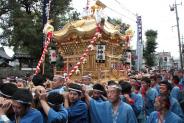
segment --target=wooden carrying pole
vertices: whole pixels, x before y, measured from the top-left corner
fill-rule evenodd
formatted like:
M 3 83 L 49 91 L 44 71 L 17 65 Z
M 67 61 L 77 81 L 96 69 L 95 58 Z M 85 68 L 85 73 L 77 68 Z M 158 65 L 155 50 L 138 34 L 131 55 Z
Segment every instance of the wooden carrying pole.
M 45 56 L 44 54 L 42 65 L 43 66 L 42 71 L 42 76 L 44 73 L 45 61 Z M 47 17 L 47 21 L 46 24 L 48 22 L 49 18 L 50 6 L 50 0 L 49 1 L 48 12 Z M 45 44 L 46 46 L 47 36 L 47 35 L 45 35 Z

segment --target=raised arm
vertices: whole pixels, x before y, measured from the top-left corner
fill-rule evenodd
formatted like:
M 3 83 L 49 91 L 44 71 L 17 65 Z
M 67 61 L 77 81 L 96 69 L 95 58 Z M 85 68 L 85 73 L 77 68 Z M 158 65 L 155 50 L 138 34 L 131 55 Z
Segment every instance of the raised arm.
M 91 98 L 88 93 L 86 89 L 86 85 L 82 84 L 83 95 L 84 93 L 86 103 L 89 105 L 89 103 L 91 99 Z
M 67 109 L 69 106 L 69 95 L 68 97 L 69 93 L 67 92 L 63 92 L 62 95 L 63 95 L 65 100 L 64 103 L 64 107 Z
M 101 96 L 102 100 L 107 101 L 107 97 L 105 97 L 105 96 L 101 94 Z
M 40 88 L 40 92 L 38 92 L 39 95 L 39 99 L 43 109 L 46 115 L 48 116 L 49 111 L 50 107 L 47 103 L 46 100 L 47 94 L 45 89 L 44 88 Z
M 8 111 L 10 109 L 11 106 L 11 103 L 10 100 L 7 100 L 6 99 L 1 97 L 0 101 L 1 100 L 1 104 L 0 105 L 2 106 L 0 107 L 0 119 L 3 120 L 5 123 L 9 123 L 10 122 L 10 119 L 6 116 Z M 2 104 L 2 105 L 1 104 Z

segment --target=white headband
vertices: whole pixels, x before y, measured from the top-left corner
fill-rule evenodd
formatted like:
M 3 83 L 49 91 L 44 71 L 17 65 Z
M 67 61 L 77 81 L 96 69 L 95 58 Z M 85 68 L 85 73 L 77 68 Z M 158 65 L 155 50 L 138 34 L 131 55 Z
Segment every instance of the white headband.
M 93 89 L 93 91 L 103 92 L 101 90 Z
M 1 90 L 0 93 L 1 94 L 7 97 L 11 97 L 11 96 L 4 94 Z
M 60 78 L 65 79 L 65 77 L 61 75 L 53 75 L 56 77 Z
M 17 78 L 19 79 L 15 79 L 18 80 L 24 80 L 20 78 Z
M 63 103 L 58 105 L 56 105 L 50 102 L 46 102 L 50 105 L 53 106 L 63 106 Z
M 68 90 L 73 90 L 78 92 L 82 92 L 83 91 L 71 88 L 68 88 Z
M 91 78 L 90 75 L 84 75 L 81 77 L 86 77 L 90 79 Z
M 26 104 L 31 104 L 31 102 L 26 102 L 19 100 L 14 100 L 14 101 Z
M 112 85 L 113 86 L 108 86 L 108 88 L 111 87 L 116 88 L 122 90 L 122 88 Z

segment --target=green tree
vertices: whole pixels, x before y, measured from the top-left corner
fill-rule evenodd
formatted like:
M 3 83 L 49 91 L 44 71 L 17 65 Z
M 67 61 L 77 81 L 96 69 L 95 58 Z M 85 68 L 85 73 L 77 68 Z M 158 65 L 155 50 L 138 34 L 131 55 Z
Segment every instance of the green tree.
M 125 34 L 125 32 L 128 28 L 129 30 L 130 25 L 122 22 L 122 20 L 117 18 L 112 18 L 112 20 L 109 16 L 108 18 L 108 21 L 115 26 L 119 25 L 120 27 L 120 32 L 123 34 Z
M 0 28 L 3 32 L 0 35 L 0 41 L 1 45 L 8 46 L 13 46 L 14 48 L 14 52 L 18 52 L 27 53 L 33 57 L 35 58 L 36 66 L 42 54 L 43 48 L 42 50 L 43 34 L 43 1 L 41 2 L 37 0 L 3 0 L 1 1 L 0 2 Z M 73 9 L 70 5 L 71 0 L 52 0 L 51 5 L 51 12 L 50 10 L 51 19 L 53 19 L 52 25 L 54 26 L 54 30 L 58 30 L 62 28 L 64 25 L 70 21 L 78 19 L 79 14 L 75 11 L 73 11 Z M 47 54 L 46 56 L 46 60 L 45 61 L 46 65 L 45 71 L 49 73 L 52 66 L 49 62 Z M 63 63 L 63 62 L 62 58 L 58 60 L 60 65 L 61 68 Z M 68 14 L 67 16 L 65 15 Z
M 154 54 L 157 47 L 157 43 L 156 41 L 158 32 L 157 34 L 157 31 L 155 31 L 151 29 L 152 30 L 147 30 L 145 34 L 146 36 L 146 41 L 144 49 L 144 53 L 143 54 L 145 61 L 147 67 L 150 67 L 155 65 L 156 61 L 155 61 L 156 59 L 155 54 Z
M 36 58 L 37 59 L 39 59 L 41 55 L 42 51 L 43 29 L 43 2 L 41 2 L 37 0 L 8 0 L 4 1 L 1 1 L 0 4 L 1 5 L 0 10 L 0 16 L 1 14 L 0 23 L 0 27 L 3 31 L 1 35 L 0 33 L 0 39 L 4 42 L 1 42 L 3 45 L 14 46 L 14 51 L 16 52 L 20 52 L 27 53 Z M 61 17 L 68 13 L 73 9 L 70 5 L 71 0 L 61 0 L 63 1 L 57 0 L 52 0 L 51 9 L 51 18 L 55 21 L 51 23 L 54 26 L 55 30 L 58 30 L 60 25 L 62 25 L 62 21 L 63 21 Z

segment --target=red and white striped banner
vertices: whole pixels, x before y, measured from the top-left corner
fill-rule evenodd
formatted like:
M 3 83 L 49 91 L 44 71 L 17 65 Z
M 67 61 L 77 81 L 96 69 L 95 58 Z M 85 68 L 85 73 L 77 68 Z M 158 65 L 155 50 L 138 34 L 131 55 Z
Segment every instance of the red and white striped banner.
M 52 38 L 52 32 L 48 32 L 47 35 L 48 38 L 47 39 L 46 45 L 45 46 L 41 57 L 39 62 L 38 63 L 34 76 L 35 75 L 38 73 L 40 66 L 41 63 L 43 59 L 47 48 L 51 38 Z
M 87 54 L 88 52 L 91 48 L 94 42 L 94 41 L 96 38 L 101 29 L 99 26 L 99 24 L 97 24 L 97 30 L 94 36 L 87 49 L 83 55 L 75 66 L 72 70 L 67 76 L 65 79 L 66 79 L 66 82 L 69 78 L 75 71 L 83 60 Z

